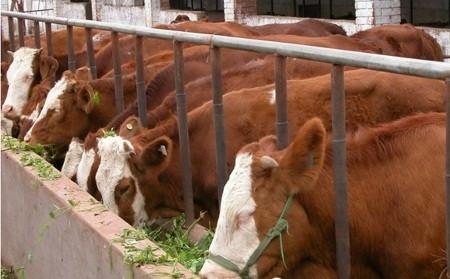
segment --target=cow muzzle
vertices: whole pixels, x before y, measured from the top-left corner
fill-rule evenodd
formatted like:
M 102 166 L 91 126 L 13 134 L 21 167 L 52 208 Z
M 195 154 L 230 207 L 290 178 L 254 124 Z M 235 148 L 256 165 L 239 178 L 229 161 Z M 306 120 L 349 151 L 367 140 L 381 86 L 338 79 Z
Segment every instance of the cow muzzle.
M 2 111 L 5 118 L 12 120 L 19 120 L 19 114 L 15 111 L 13 106 L 11 105 L 4 104 L 2 108 Z

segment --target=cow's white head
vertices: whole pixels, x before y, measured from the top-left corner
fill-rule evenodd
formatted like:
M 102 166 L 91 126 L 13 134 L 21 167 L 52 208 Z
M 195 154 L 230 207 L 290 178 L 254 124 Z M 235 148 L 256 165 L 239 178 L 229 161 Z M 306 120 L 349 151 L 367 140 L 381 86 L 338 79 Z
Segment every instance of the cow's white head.
M 235 166 L 225 187 L 221 202 L 221 209 L 214 237 L 209 250 L 210 254 L 214 256 L 206 261 L 200 273 L 203 278 L 240 278 L 239 274 L 226 268 L 223 260 L 233 263 L 236 269 L 242 270 L 248 263 L 250 258 L 270 229 L 274 227 L 289 196 L 311 190 L 316 183 L 319 174 L 322 168 L 325 150 L 325 130 L 320 120 L 314 119 L 307 122 L 299 131 L 293 143 L 285 149 L 280 151 L 276 151 L 276 138 L 272 136 L 266 137 L 257 142 L 243 147 L 236 157 Z M 288 222 L 288 235 L 284 229 L 282 233 L 284 254 L 288 267 L 302 258 L 310 228 L 308 217 L 300 203 L 294 202 L 284 217 Z M 285 270 L 281 258 L 280 242 L 274 238 L 254 264 L 250 264 L 248 275 L 252 278 L 262 277 L 269 278 L 282 275 Z
M 17 118 L 20 114 L 27 101 L 32 86 L 38 76 L 39 60 L 42 49 L 35 49 L 26 47 L 22 47 L 15 52 L 14 53 L 10 52 L 13 58 L 12 62 L 9 67 L 6 75 L 9 87 L 8 88 L 7 96 L 2 107 L 2 112 L 9 118 Z
M 95 176 L 98 189 L 101 195 L 104 204 L 112 211 L 117 214 L 129 223 L 135 226 L 139 226 L 144 224 L 149 220 L 145 208 L 145 200 L 140 188 L 130 168 L 129 160 L 134 154 L 134 149 L 130 142 L 118 136 L 101 138 L 98 142 L 98 154 L 100 158 L 100 163 L 97 172 Z

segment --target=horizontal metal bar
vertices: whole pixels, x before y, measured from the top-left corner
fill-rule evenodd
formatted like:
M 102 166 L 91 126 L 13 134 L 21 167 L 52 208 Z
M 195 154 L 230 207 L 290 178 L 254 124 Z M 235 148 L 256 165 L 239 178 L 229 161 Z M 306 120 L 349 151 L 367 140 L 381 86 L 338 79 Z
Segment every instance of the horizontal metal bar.
M 87 20 L 40 16 L 8 11 L 1 11 L 1 16 L 9 16 L 58 24 L 92 28 L 163 39 L 175 40 L 181 42 L 185 42 L 208 45 L 212 47 L 222 47 L 253 51 L 264 53 L 274 53 L 283 56 L 307 59 L 339 65 L 345 65 L 362 68 L 405 74 L 426 77 L 442 79 L 450 77 L 450 63 L 423 60 L 390 56 L 359 52 L 327 48 L 269 41 L 205 34 L 177 31 L 159 29 L 106 22 L 91 21 Z

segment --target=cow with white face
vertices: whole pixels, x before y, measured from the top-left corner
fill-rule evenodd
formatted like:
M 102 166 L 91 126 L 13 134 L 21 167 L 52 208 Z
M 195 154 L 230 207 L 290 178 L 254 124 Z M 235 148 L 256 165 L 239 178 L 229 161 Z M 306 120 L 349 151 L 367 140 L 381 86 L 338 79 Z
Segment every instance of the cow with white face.
M 13 59 L 6 74 L 9 87 L 8 88 L 7 96 L 1 110 L 8 118 L 13 119 L 17 118 L 21 113 L 23 108 L 27 102 L 32 86 L 36 81 L 39 74 L 39 61 L 42 49 L 35 49 L 26 47 L 22 47 L 15 52 L 9 52 Z
M 210 257 L 205 263 L 200 273 L 203 278 L 270 278 L 281 275 L 284 268 L 279 254 L 280 248 L 277 238 L 281 237 L 286 245 L 282 248 L 286 254 L 291 254 L 289 245 L 295 236 L 287 234 L 287 223 L 290 230 L 297 231 L 297 226 L 306 228 L 307 219 L 292 220 L 292 211 L 300 209 L 290 207 L 294 194 L 300 191 L 283 182 L 283 178 L 295 171 L 304 174 L 298 178 L 304 182 L 305 190 L 313 185 L 323 164 L 325 130 L 320 120 L 316 119 L 304 124 L 293 144 L 284 151 L 276 151 L 276 138 L 272 136 L 264 138 L 256 143 L 249 144 L 240 150 L 236 157 L 235 166 L 224 188 L 219 217 L 214 237 L 209 249 Z M 274 234 L 273 239 L 266 248 L 261 249 L 266 233 L 277 226 L 279 234 Z M 290 257 L 286 259 L 288 266 L 294 258 Z M 295 168 L 291 169 L 292 165 L 294 158 L 296 163 Z M 276 191 L 271 185 L 276 186 Z
M 145 209 L 145 199 L 130 168 L 128 161 L 132 159 L 135 154 L 134 149 L 130 142 L 117 136 L 113 137 L 107 137 L 99 139 L 98 144 L 98 155 L 100 158 L 100 163 L 95 178 L 98 190 L 100 193 L 104 204 L 112 211 L 134 226 L 143 226 L 149 219 Z
M 214 237 L 209 250 L 210 255 L 200 273 L 201 277 L 209 279 L 228 278 L 337 278 L 336 257 L 336 235 L 341 236 L 335 229 L 336 203 L 333 181 L 332 150 L 323 125 L 319 119 L 311 119 L 300 128 L 291 144 L 283 150 L 276 150 L 276 137 L 269 136 L 242 148 L 237 155 L 234 169 L 224 189 L 219 217 Z M 445 262 L 436 261 L 436 255 L 446 255 L 442 251 L 446 244 L 445 211 L 445 114 L 441 113 L 429 113 L 411 116 L 373 128 L 363 128 L 347 137 L 347 184 L 352 278 L 438 278 L 446 269 Z

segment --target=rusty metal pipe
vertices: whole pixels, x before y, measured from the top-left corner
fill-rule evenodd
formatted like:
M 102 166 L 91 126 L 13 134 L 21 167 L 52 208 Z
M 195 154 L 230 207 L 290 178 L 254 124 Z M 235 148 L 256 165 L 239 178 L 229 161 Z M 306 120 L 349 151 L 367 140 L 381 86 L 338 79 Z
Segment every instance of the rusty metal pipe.
M 93 79 L 97 79 L 97 71 L 95 57 L 93 42 L 92 37 L 92 29 L 90 28 L 85 28 L 86 42 L 86 46 L 88 61 L 91 73 Z
M 25 45 L 24 41 L 25 27 L 25 23 L 24 19 L 19 18 L 18 21 L 18 30 L 19 46 L 22 47 Z
M 112 55 L 114 70 L 115 92 L 115 101 L 117 113 L 123 112 L 124 108 L 123 85 L 121 66 L 120 57 L 118 37 L 118 33 L 116 32 L 112 32 L 111 34 L 112 50 Z
M 345 118 L 345 98 L 344 75 L 343 66 L 339 65 L 333 65 L 331 76 L 332 122 L 332 138 L 333 160 L 333 174 L 336 197 L 336 210 L 335 223 L 337 263 L 338 275 L 338 279 L 350 279 L 350 250 L 349 227 L 347 204 L 347 178 L 346 155 L 346 139 Z
M 186 96 L 184 90 L 184 83 L 183 74 L 184 70 L 182 42 L 174 41 L 174 53 L 175 75 L 175 85 L 176 95 L 177 111 L 178 125 L 180 148 L 180 153 L 182 165 L 183 181 L 184 204 L 186 216 L 186 224 L 189 225 L 193 223 L 194 219 L 194 207 L 192 183 L 192 174 L 190 150 L 188 127 L 186 101 Z
M 148 121 L 146 116 L 147 110 L 147 101 L 145 89 L 144 73 L 143 56 L 143 50 L 142 52 L 143 44 L 143 40 L 142 36 L 136 36 L 135 40 L 136 46 L 135 48 L 136 52 L 135 56 L 136 68 L 136 84 L 137 92 L 138 110 L 138 114 L 141 122 L 144 127 L 148 127 Z
M 53 51 L 52 34 L 52 30 L 51 23 L 47 22 L 45 24 L 46 33 L 47 49 L 48 56 L 53 56 Z
M 35 48 L 39 49 L 40 47 L 41 49 L 40 34 L 40 30 L 39 21 L 34 21 L 34 32 Z
M 14 24 L 14 20 L 13 17 L 8 17 L 8 24 L 9 42 L 9 49 L 10 51 L 14 51 L 16 50 L 15 43 Z
M 287 96 L 286 65 L 286 57 L 277 55 L 276 59 L 275 68 L 275 85 L 276 107 L 276 122 L 277 144 L 277 149 L 284 149 L 288 144 L 288 127 L 287 104 Z
M 215 133 L 216 155 L 216 171 L 218 191 L 218 200 L 220 205 L 223 189 L 228 178 L 226 160 L 226 152 L 224 124 L 223 99 L 222 96 L 223 92 L 222 85 L 221 62 L 221 54 L 220 49 L 215 47 L 210 49 L 211 64 L 212 70 L 213 105 L 214 113 L 213 122 L 214 120 Z
M 76 68 L 75 54 L 74 50 L 73 41 L 73 26 L 69 25 L 67 25 L 67 40 L 68 60 L 68 69 L 73 72 L 75 72 Z

